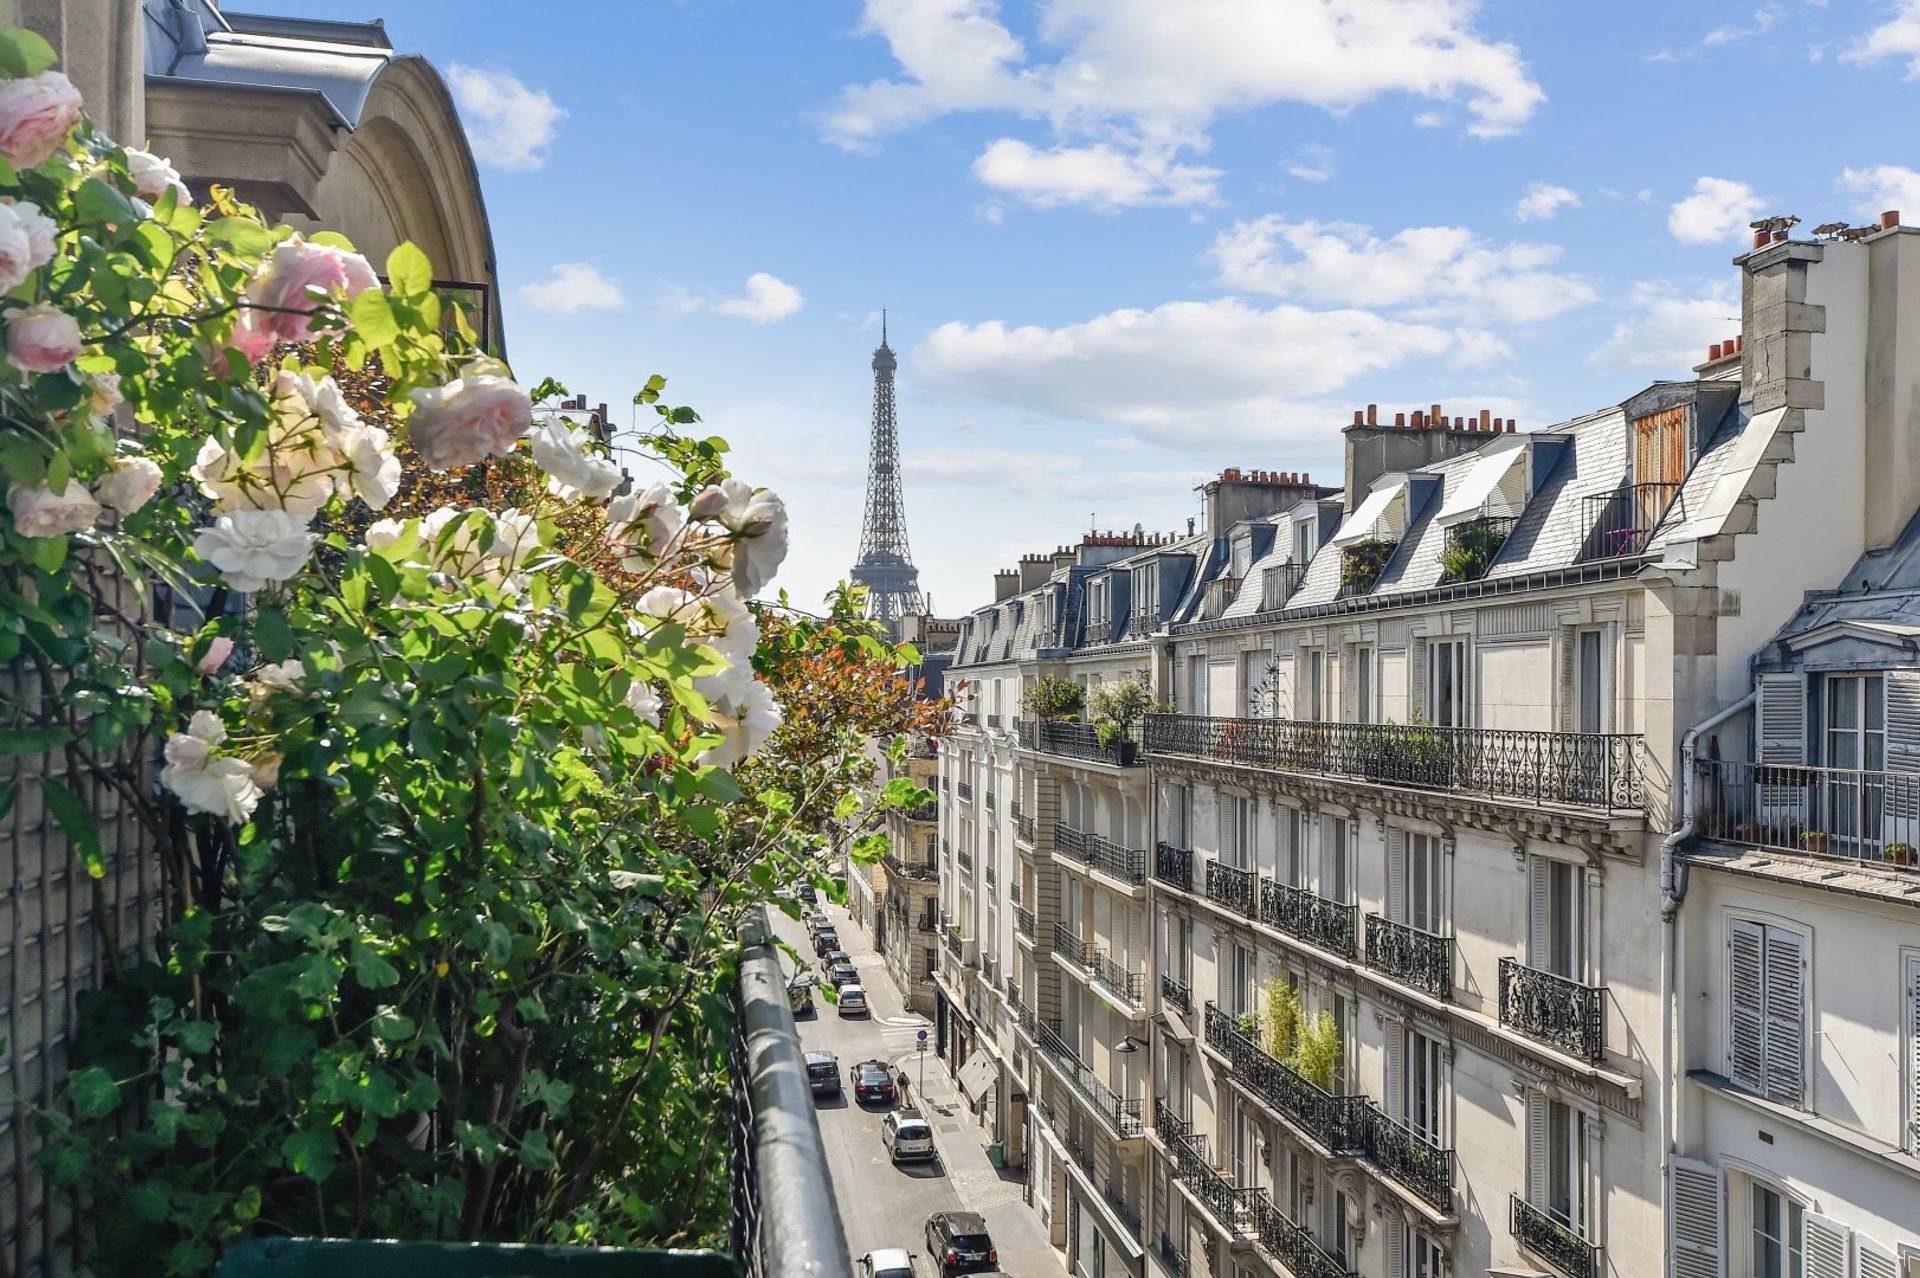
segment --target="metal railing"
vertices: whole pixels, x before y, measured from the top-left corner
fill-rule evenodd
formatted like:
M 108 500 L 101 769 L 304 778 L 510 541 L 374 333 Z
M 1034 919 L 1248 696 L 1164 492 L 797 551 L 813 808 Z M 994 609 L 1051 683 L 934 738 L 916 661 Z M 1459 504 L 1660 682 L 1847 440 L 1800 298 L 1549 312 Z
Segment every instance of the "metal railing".
M 1017 934 L 1031 940 L 1036 938 L 1036 919 L 1032 910 L 1022 906 L 1015 906 L 1014 910 L 1015 930 Z
M 888 853 L 883 859 L 882 864 L 890 875 L 917 881 L 933 882 L 938 880 L 938 867 L 936 863 L 907 861 L 893 853 Z
M 1696 765 L 1700 796 L 1700 834 L 1707 839 L 1805 855 L 1868 863 L 1920 873 L 1920 773 L 1704 760 Z
M 936 917 L 924 915 L 915 920 L 915 930 L 927 934 L 937 933 L 940 929 L 940 921 Z
M 1369 967 L 1410 987 L 1444 1000 L 1450 999 L 1452 991 L 1452 938 L 1413 927 L 1374 913 L 1366 916 L 1365 961 Z
M 1352 1278 L 1353 1271 L 1324 1249 L 1305 1227 L 1289 1218 L 1268 1196 L 1262 1195 L 1254 1201 L 1255 1237 L 1260 1246 L 1272 1255 L 1293 1278 Z
M 1002 725 L 1002 716 L 998 713 L 988 713 L 985 717 L 986 726 L 991 729 L 999 729 Z
M 956 783 L 956 792 L 959 798 L 964 801 L 971 801 L 973 797 L 973 786 L 969 781 L 961 780 Z
M 1193 890 L 1193 852 L 1189 849 L 1177 847 L 1163 841 L 1156 844 L 1154 875 L 1161 881 L 1189 892 Z
M 963 870 L 972 871 L 974 860 L 971 850 L 964 845 L 957 850 L 956 856 L 958 863 Z
M 1517 520 L 1512 517 L 1484 516 L 1448 525 L 1442 555 L 1443 581 L 1462 582 L 1476 580 L 1484 576 L 1509 536 Z
M 1238 1187 L 1221 1171 L 1213 1167 L 1206 1154 L 1206 1138 L 1193 1132 L 1190 1124 L 1174 1115 L 1164 1099 L 1155 1098 L 1155 1126 L 1172 1157 L 1176 1177 L 1201 1203 L 1210 1214 L 1236 1238 L 1250 1238 L 1256 1226 L 1254 1202 L 1262 1196 L 1259 1189 Z
M 1032 846 L 1036 841 L 1036 822 L 1034 817 L 1015 811 L 1014 816 L 1014 826 L 1016 837 Z
M 1207 899 L 1249 917 L 1255 917 L 1258 911 L 1257 878 L 1253 872 L 1228 866 L 1216 861 L 1206 861 L 1203 892 Z
M 1514 958 L 1501 958 L 1499 966 L 1499 1020 L 1502 1025 L 1589 1062 L 1599 1062 L 1604 1056 L 1604 987 L 1590 986 L 1527 966 Z
M 1055 822 L 1053 827 L 1054 851 L 1071 856 L 1084 862 L 1087 858 L 1084 835 L 1081 831 L 1062 822 Z
M 938 804 L 936 800 L 895 811 L 907 821 L 928 823 L 938 821 Z
M 1515 1240 L 1567 1278 L 1599 1278 L 1601 1271 L 1598 1247 L 1541 1209 L 1515 1195 L 1510 1197 L 1510 1231 Z
M 1357 910 L 1354 905 L 1335 902 L 1306 889 L 1263 878 L 1261 882 L 1260 919 L 1267 925 L 1341 957 L 1350 959 L 1355 956 Z
M 997 869 L 993 862 L 988 862 L 984 871 L 984 877 L 987 888 L 991 890 L 997 887 Z
M 1046 1020 L 1038 1023 L 1035 1040 L 1042 1052 L 1063 1075 L 1091 1108 L 1103 1118 L 1120 1139 L 1131 1139 L 1144 1135 L 1141 1100 L 1122 1099 L 1108 1087 L 1065 1041 L 1058 1021 Z
M 1147 754 L 1191 758 L 1269 770 L 1349 776 L 1407 787 L 1468 792 L 1513 799 L 1610 810 L 1642 810 L 1645 803 L 1639 734 L 1605 734 L 1319 722 L 1282 719 L 1209 717 L 1174 714 L 1146 715 L 1144 737 Z
M 1291 562 L 1263 569 L 1261 611 L 1270 611 L 1284 607 L 1287 599 L 1300 588 L 1307 571 L 1308 564 Z
M 1131 741 L 1118 741 L 1104 745 L 1099 741 L 1097 728 L 1092 724 L 1068 721 L 1044 720 L 1032 722 L 1023 721 L 1020 728 L 1021 746 L 1044 753 L 1118 766 L 1131 766 L 1139 763 L 1137 743 Z
M 1453 1206 L 1453 1154 L 1424 1135 L 1393 1119 L 1374 1105 L 1368 1134 L 1369 1158 L 1392 1179 L 1410 1189 L 1439 1210 L 1451 1212 Z
M 1581 550 L 1581 560 L 1596 560 L 1636 555 L 1645 551 L 1652 533 L 1671 508 L 1680 488 L 1680 483 L 1639 483 L 1627 485 L 1611 493 L 1583 497 L 1582 502 L 1582 521 L 1590 530 Z
M 745 1278 L 785 1274 L 843 1274 L 852 1272 L 801 1046 L 791 1014 L 786 974 L 776 947 L 761 938 L 743 953 L 736 993 L 737 1015 L 729 1049 L 734 1099 L 730 1167 L 731 1195 L 730 1249 Z M 758 938 L 767 936 L 764 918 L 756 929 Z
M 1056 921 L 1053 930 L 1053 949 L 1055 954 L 1076 965 L 1085 968 L 1089 965 L 1090 948 L 1077 931 L 1064 922 Z
M 1089 971 L 1094 981 L 1135 1007 L 1144 1007 L 1145 970 L 1130 970 L 1116 960 L 1105 949 L 1095 948 L 1092 952 Z
M 995 790 L 989 789 L 985 791 L 984 799 L 985 807 L 990 811 L 995 811 L 997 807 L 997 796 Z
M 1054 829 L 1056 850 L 1072 857 L 1096 871 L 1132 885 L 1143 885 L 1146 877 L 1146 854 L 1144 850 L 1127 848 L 1103 836 L 1079 830 L 1063 823 L 1056 823 Z
M 1399 549 L 1399 543 L 1373 539 L 1345 546 L 1341 550 L 1341 578 L 1337 597 L 1342 599 L 1369 594 Z
M 1192 1011 L 1191 992 L 1189 985 L 1168 973 L 1162 973 L 1160 977 L 1160 992 L 1162 1001 L 1171 1004 L 1190 1015 Z

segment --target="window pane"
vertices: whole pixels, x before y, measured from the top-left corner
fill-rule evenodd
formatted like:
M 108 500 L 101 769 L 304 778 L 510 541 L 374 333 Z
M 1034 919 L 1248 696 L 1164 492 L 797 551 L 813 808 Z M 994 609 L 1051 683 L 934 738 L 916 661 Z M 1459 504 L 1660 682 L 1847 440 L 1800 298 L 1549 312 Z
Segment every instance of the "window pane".
M 1579 712 L 1576 730 L 1583 732 L 1599 732 L 1604 730 L 1602 687 L 1602 635 L 1595 630 L 1579 634 Z

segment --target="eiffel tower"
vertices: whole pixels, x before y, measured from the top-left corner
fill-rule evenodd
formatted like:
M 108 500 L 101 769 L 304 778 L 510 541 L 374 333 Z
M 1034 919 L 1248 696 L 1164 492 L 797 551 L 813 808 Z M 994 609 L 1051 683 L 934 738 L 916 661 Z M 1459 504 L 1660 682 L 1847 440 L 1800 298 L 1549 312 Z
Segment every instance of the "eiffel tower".
M 864 520 L 859 556 L 851 572 L 852 581 L 868 589 L 867 615 L 886 624 L 897 634 L 902 616 L 924 612 L 926 607 L 909 551 L 899 470 L 897 426 L 893 377 L 898 361 L 887 344 L 884 310 L 882 342 L 873 354 L 874 390 L 870 452 Z

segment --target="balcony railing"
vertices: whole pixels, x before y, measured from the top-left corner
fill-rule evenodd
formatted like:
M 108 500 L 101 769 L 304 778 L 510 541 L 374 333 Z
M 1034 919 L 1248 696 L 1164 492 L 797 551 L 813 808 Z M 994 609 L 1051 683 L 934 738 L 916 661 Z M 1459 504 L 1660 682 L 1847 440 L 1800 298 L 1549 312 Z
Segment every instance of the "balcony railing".
M 991 890 L 997 886 L 997 871 L 995 865 L 990 862 L 986 865 L 984 873 L 985 883 L 988 889 Z
M 1817 857 L 1827 857 L 1920 873 L 1920 773 L 1721 761 L 1700 761 L 1697 774 L 1701 803 L 1700 832 L 1707 839 Z
M 1447 526 L 1442 554 L 1443 581 L 1462 582 L 1477 580 L 1484 576 L 1509 536 L 1516 522 L 1512 517 L 1483 516 Z
M 1031 941 L 1035 939 L 1036 922 L 1033 911 L 1024 907 L 1016 906 L 1014 912 L 1015 931 L 1018 935 L 1026 938 Z
M 1141 1100 L 1122 1099 L 1100 1080 L 1093 1070 L 1065 1043 L 1058 1021 L 1043 1021 L 1038 1024 L 1035 1040 L 1042 1051 L 1082 1097 L 1122 1140 L 1143 1136 Z
M 1398 549 L 1399 543 L 1376 539 L 1370 539 L 1341 548 L 1341 574 L 1338 598 L 1346 598 L 1370 594 Z
M 1352 1278 L 1353 1272 L 1323 1248 L 1306 1228 L 1287 1217 L 1269 1197 L 1262 1195 L 1254 1201 L 1255 1236 L 1260 1246 L 1281 1263 L 1283 1270 L 1294 1278 Z
M 990 729 L 999 729 L 1002 725 L 1002 716 L 997 713 L 988 713 L 985 717 L 986 726 Z
M 929 934 L 937 933 L 941 926 L 939 919 L 931 916 L 922 916 L 915 921 L 915 927 L 916 931 Z
M 1116 996 L 1136 1007 L 1144 1006 L 1145 974 L 1143 970 L 1130 970 L 1116 960 L 1106 951 L 1096 948 L 1092 954 L 1089 970 L 1095 982 L 1103 986 Z
M 936 822 L 938 818 L 938 801 L 931 801 L 913 807 L 898 810 L 901 816 L 910 821 L 917 822 Z
M 1582 560 L 1597 560 L 1637 555 L 1646 549 L 1651 535 L 1672 506 L 1680 488 L 1679 483 L 1639 483 L 1625 486 L 1615 492 L 1582 498 L 1583 522 L 1590 530 L 1581 552 Z
M 1257 878 L 1253 872 L 1224 865 L 1217 861 L 1206 861 L 1205 867 L 1204 895 L 1211 901 L 1249 917 L 1255 917 L 1258 911 Z
M 1452 939 L 1388 919 L 1379 914 L 1368 914 L 1366 921 L 1366 962 L 1369 967 L 1413 988 L 1443 1000 L 1451 998 Z
M 1616 810 L 1642 810 L 1644 801 L 1639 734 L 1605 734 L 1319 722 L 1260 718 L 1224 718 L 1169 714 L 1147 715 L 1144 736 L 1147 753 L 1279 771 L 1341 775 L 1406 787 L 1468 792 L 1532 802 Z
M 1453 1205 L 1453 1153 L 1425 1136 L 1394 1120 L 1376 1106 L 1373 1110 L 1369 1134 L 1369 1158 L 1392 1178 L 1440 1210 L 1451 1212 Z
M 1172 1156 L 1176 1177 L 1201 1203 L 1210 1214 L 1236 1238 L 1252 1238 L 1256 1227 L 1255 1204 L 1263 1196 L 1257 1188 L 1235 1186 L 1225 1174 L 1213 1167 L 1207 1157 L 1205 1136 L 1192 1132 L 1190 1124 L 1174 1115 L 1163 1099 L 1155 1099 L 1156 1128 Z
M 1516 1241 L 1567 1278 L 1599 1278 L 1601 1271 L 1598 1247 L 1544 1211 L 1514 1195 L 1510 1200 L 1510 1230 Z
M 1021 746 L 1044 753 L 1118 766 L 1131 766 L 1139 762 L 1137 744 L 1131 741 L 1116 741 L 1105 746 L 1099 741 L 1097 729 L 1092 724 L 1067 721 L 1044 720 L 1032 722 L 1023 721 L 1020 730 Z
M 1356 906 L 1330 901 L 1309 890 L 1262 878 L 1261 885 L 1260 918 L 1267 925 L 1341 957 L 1350 959 L 1355 956 Z
M 1604 987 L 1589 986 L 1524 965 L 1514 958 L 1500 959 L 1499 1023 L 1589 1062 L 1600 1062 L 1604 1053 Z
M 971 801 L 973 797 L 973 786 L 969 781 L 961 780 L 956 783 L 956 792 L 959 798 L 964 801 Z
M 1085 861 L 1087 857 L 1084 833 L 1076 828 L 1057 821 L 1053 828 L 1055 851 Z
M 1177 979 L 1170 974 L 1162 973 L 1160 979 L 1160 990 L 1162 1002 L 1172 1005 L 1189 1014 L 1192 1012 L 1191 991 L 1188 984 Z
M 957 852 L 957 860 L 962 869 L 971 872 L 974 863 L 972 851 L 963 845 Z
M 1146 877 L 1146 854 L 1144 850 L 1127 848 L 1102 836 L 1090 834 L 1085 839 L 1086 862 L 1093 869 L 1108 876 L 1133 885 L 1143 885 Z
M 1193 855 L 1191 850 L 1174 846 L 1165 842 L 1159 842 L 1156 847 L 1154 872 L 1157 879 L 1186 891 L 1192 891 Z
M 995 791 L 990 789 L 985 792 L 984 800 L 986 809 L 992 811 L 996 810 L 997 804 L 997 796 Z
M 1077 931 L 1064 922 L 1055 921 L 1053 947 L 1056 954 L 1068 961 L 1084 968 L 1089 965 L 1090 955 L 1090 947 L 1081 938 Z
M 938 880 L 938 865 L 933 862 L 918 862 L 904 860 L 895 854 L 889 853 L 883 859 L 883 865 L 889 875 L 917 881 L 933 882 Z
M 957 960 L 964 962 L 964 952 L 965 940 L 957 928 L 950 925 L 944 929 L 943 936 L 945 947 L 951 956 Z
M 1016 837 L 1030 845 L 1035 844 L 1037 831 L 1035 818 L 1017 811 L 1014 814 L 1014 826 Z
M 1308 564 L 1291 562 L 1263 570 L 1261 611 L 1272 611 L 1283 607 L 1289 597 L 1301 587 L 1307 570 Z

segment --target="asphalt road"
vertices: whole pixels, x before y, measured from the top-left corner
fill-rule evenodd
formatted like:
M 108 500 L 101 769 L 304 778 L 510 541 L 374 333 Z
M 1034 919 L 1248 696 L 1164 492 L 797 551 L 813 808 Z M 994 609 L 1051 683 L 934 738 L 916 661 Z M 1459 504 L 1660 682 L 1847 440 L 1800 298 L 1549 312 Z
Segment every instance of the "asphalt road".
M 870 1019 L 840 1018 L 835 1007 L 816 994 L 814 1013 L 796 1021 L 804 1049 L 831 1052 L 839 1058 L 843 1087 L 842 1096 L 815 1098 L 823 1139 L 850 1252 L 856 1258 L 876 1248 L 899 1247 L 924 1254 L 924 1223 L 931 1212 L 960 1209 L 960 1198 L 947 1178 L 944 1159 L 892 1166 L 879 1134 L 885 1108 L 855 1104 L 848 1080 L 847 1069 L 863 1059 L 897 1062 L 913 1054 L 918 1029 L 932 1030 L 927 1018 L 907 1012 L 881 960 L 841 908 L 825 906 L 867 990 L 872 1009 Z M 819 971 L 802 924 L 775 913 L 774 929 Z M 928 1069 L 936 1068 L 930 1041 Z

